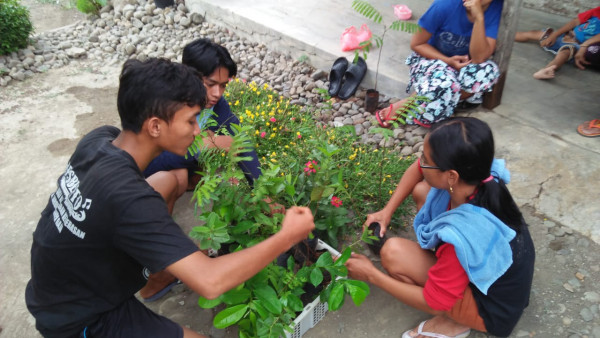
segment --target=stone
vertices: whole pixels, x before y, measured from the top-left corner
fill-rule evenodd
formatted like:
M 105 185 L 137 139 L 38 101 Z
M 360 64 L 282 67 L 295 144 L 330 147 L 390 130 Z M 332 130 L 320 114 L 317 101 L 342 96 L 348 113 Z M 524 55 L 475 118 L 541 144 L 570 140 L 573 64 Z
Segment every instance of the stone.
M 592 321 L 594 318 L 594 316 L 590 309 L 586 308 L 583 308 L 580 312 L 580 314 L 583 320 L 586 322 Z

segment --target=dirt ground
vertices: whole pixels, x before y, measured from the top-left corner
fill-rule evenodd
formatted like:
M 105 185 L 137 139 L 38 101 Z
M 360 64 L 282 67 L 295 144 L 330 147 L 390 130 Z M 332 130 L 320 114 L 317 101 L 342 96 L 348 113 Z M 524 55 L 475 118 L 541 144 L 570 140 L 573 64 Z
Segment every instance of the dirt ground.
M 7 87 L 0 88 L 0 176 L 2 180 L 0 199 L 0 304 L 0 337 L 39 337 L 33 321 L 24 304 L 24 288 L 30 277 L 29 264 L 29 252 L 32 232 L 50 193 L 56 189 L 56 179 L 62 172 L 79 139 L 90 130 L 104 124 L 119 125 L 116 105 L 119 65 L 93 69 L 84 60 L 40 74 L 23 82 L 13 82 Z M 526 217 L 532 228 L 538 256 L 531 304 L 511 337 L 599 337 L 597 316 L 590 322 L 582 322 L 580 313 L 589 309 L 595 310 L 588 298 L 598 294 L 600 247 L 577 233 L 555 238 L 546 235 L 553 223 L 536 215 L 534 210 L 524 209 Z M 409 309 L 398 302 L 390 302 L 388 295 L 372 287 L 372 294 L 359 310 L 351 304 L 334 314 L 330 314 L 316 327 L 307 333 L 306 337 L 343 337 L 370 336 L 376 331 L 380 337 L 392 337 L 425 317 L 422 313 Z M 215 337 L 234 337 L 234 333 L 211 328 L 212 311 L 196 307 L 196 296 L 183 287 L 151 306 L 154 310 L 194 329 Z M 75 9 L 67 9 L 68 3 L 42 3 L 36 0 L 23 0 L 28 7 L 37 32 L 48 31 L 86 18 Z M 180 203 L 175 212 L 178 221 L 190 218 L 191 209 Z M 586 277 L 581 281 L 575 280 L 577 272 Z M 381 313 L 374 320 L 366 320 L 374 313 Z

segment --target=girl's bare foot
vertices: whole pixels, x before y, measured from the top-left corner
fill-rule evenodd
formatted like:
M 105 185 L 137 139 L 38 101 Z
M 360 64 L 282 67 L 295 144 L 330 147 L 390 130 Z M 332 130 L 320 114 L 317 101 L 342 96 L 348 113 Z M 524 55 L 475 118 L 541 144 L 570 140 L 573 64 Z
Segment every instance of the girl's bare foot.
M 533 75 L 534 78 L 542 80 L 545 79 L 551 79 L 555 77 L 555 73 L 556 65 L 552 65 L 541 69 L 535 73 Z

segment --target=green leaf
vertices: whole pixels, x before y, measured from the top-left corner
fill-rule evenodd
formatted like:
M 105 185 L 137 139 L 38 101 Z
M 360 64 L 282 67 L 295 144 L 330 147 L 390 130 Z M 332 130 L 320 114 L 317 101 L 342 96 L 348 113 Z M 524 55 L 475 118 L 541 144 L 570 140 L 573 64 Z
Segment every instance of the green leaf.
M 213 308 L 218 305 L 222 303 L 222 302 L 219 298 L 213 299 L 212 300 L 204 298 L 205 297 L 200 296 L 198 300 L 198 305 L 202 308 L 206 309 Z
M 351 247 L 347 247 L 342 253 L 342 255 L 338 257 L 334 264 L 334 265 L 339 266 L 343 266 L 346 262 L 351 256 L 352 251 Z
M 317 186 L 316 188 L 315 186 L 311 192 L 310 198 L 311 202 L 315 202 L 318 201 L 322 198 L 325 188 L 321 186 Z
M 263 285 L 265 286 L 260 286 L 253 290 L 255 295 L 262 303 L 266 309 L 270 312 L 274 314 L 281 314 L 282 309 L 282 305 L 278 298 L 276 293 L 274 289 L 267 285 Z
M 236 306 L 229 307 L 218 313 L 213 320 L 213 324 L 216 328 L 221 329 L 228 327 L 237 323 L 246 313 L 249 307 L 247 304 L 234 305 Z
M 369 295 L 370 291 L 369 286 L 365 282 L 356 280 L 344 280 L 343 282 L 346 290 L 350 295 L 352 299 L 356 306 L 360 306 L 364 302 L 365 298 Z
M 251 294 L 250 290 L 249 290 L 245 288 L 237 289 L 237 288 L 229 291 L 225 293 L 219 297 L 223 302 L 229 305 L 233 305 L 242 303 L 246 301 L 246 300 L 250 298 Z
M 321 284 L 323 280 L 323 274 L 319 267 L 315 267 L 315 269 L 313 269 L 310 275 L 310 280 L 311 282 L 315 287 Z
M 328 303 L 328 307 L 330 311 L 335 311 L 339 309 L 343 305 L 345 296 L 344 289 L 344 285 L 340 283 L 336 283 L 333 287 L 329 296 Z M 334 283 L 333 281 L 332 284 Z
M 318 267 L 329 267 L 333 265 L 334 264 L 333 259 L 330 252 L 324 252 L 324 253 L 320 255 L 320 256 L 315 264 Z
M 261 301 L 257 300 L 255 301 L 253 301 L 250 306 L 258 313 L 260 317 L 264 319 L 269 317 L 271 315 L 267 309 L 263 306 Z
M 293 294 L 289 294 L 287 297 L 287 306 L 294 311 L 299 312 L 303 311 L 303 304 L 300 298 L 297 296 Z

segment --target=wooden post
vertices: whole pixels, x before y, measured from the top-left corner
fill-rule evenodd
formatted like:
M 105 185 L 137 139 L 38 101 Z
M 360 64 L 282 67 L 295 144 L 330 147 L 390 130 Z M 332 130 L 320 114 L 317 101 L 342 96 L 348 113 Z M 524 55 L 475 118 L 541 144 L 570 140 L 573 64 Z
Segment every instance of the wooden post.
M 499 67 L 500 71 L 500 77 L 498 83 L 494 86 L 492 91 L 484 94 L 483 101 L 483 107 L 487 109 L 492 109 L 500 104 L 503 90 L 506 79 L 508 67 L 513 47 L 515 34 L 517 31 L 517 26 L 523 0 L 504 0 L 501 20 L 499 25 L 496 49 L 495 53 L 492 59 Z

